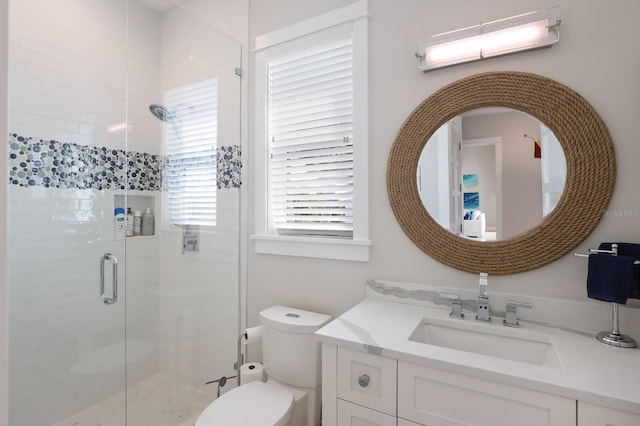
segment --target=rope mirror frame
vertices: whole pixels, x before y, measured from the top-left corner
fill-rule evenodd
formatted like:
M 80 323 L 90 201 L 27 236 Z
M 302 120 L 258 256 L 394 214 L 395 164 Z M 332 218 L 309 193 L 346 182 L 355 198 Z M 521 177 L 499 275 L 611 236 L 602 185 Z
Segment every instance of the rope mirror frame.
M 616 167 L 614 146 L 607 128 L 595 109 L 580 95 L 568 87 L 549 78 L 530 73 L 506 71 L 484 73 L 470 76 L 449 84 L 432 94 L 411 113 L 398 132 L 391 149 L 387 165 L 387 192 L 392 209 L 399 224 L 407 236 L 424 252 L 443 264 L 472 273 L 486 272 L 493 275 L 505 275 L 530 271 L 555 261 L 573 249 L 591 233 L 605 213 L 615 185 Z M 420 198 L 417 185 L 417 168 L 420 155 L 429 138 L 444 124 L 456 116 L 467 111 L 487 107 L 505 107 L 521 111 L 535 117 L 552 131 L 559 141 L 564 151 L 566 163 L 566 181 L 564 191 L 557 205 L 538 226 L 506 240 L 482 242 L 461 237 L 443 228 L 429 215 Z

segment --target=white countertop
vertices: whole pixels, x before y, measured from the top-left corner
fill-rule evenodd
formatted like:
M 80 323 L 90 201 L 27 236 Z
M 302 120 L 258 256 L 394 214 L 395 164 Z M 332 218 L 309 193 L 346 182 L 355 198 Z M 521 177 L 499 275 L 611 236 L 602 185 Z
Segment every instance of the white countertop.
M 449 318 L 449 308 L 432 307 L 368 298 L 328 324 L 316 333 L 320 341 L 356 350 L 364 351 L 400 360 L 570 398 L 640 414 L 640 350 L 618 348 L 605 345 L 595 339 L 596 332 L 572 331 L 557 327 L 540 325 L 521 320 L 519 330 L 546 335 L 552 342 L 561 365 L 557 368 L 547 367 L 482 355 L 412 341 L 408 338 L 425 318 L 433 318 L 439 321 L 462 321 Z M 492 324 L 480 324 L 485 327 L 504 328 L 501 318 L 495 318 Z M 479 324 L 470 313 L 462 320 Z

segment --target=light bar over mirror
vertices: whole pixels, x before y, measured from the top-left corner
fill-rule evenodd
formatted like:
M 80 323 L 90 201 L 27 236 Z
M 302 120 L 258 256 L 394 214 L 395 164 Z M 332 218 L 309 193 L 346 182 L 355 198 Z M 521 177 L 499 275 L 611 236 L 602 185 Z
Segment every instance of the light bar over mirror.
M 526 50 L 550 47 L 559 40 L 559 28 L 560 24 L 559 9 L 556 7 L 480 24 L 471 27 L 439 34 L 418 41 L 418 68 L 424 72 L 443 67 L 517 52 Z

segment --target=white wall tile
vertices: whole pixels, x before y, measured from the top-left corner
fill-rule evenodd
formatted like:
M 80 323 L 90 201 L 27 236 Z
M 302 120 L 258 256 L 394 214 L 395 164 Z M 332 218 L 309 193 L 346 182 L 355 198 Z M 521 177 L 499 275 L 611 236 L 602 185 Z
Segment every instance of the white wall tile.
M 126 1 L 93 0 L 79 4 L 67 0 L 55 7 L 44 2 L 32 0 L 20 2 L 14 9 L 11 25 L 12 46 L 10 68 L 12 79 L 11 87 L 21 89 L 11 91 L 11 130 L 29 136 L 52 139 L 82 144 L 123 148 L 125 144 L 125 132 L 108 132 L 110 127 L 125 123 L 127 109 L 134 125 L 129 138 L 129 149 L 159 154 L 161 145 L 160 133 L 151 136 L 153 118 L 148 111 L 150 100 L 159 98 L 159 14 L 130 1 L 128 41 L 126 27 Z M 127 90 L 143 100 L 127 106 Z

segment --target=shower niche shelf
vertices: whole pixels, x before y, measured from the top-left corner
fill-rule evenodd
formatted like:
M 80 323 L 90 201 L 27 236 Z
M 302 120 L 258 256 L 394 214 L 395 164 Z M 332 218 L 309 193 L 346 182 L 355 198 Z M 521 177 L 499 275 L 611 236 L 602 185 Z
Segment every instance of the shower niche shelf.
M 154 234 L 149 236 L 138 235 L 125 237 L 128 239 L 133 238 L 153 238 L 157 236 L 158 225 L 159 221 L 159 212 L 157 199 L 155 195 L 145 195 L 133 193 L 126 194 L 114 194 L 114 209 L 120 207 L 127 211 L 127 207 L 131 207 L 132 212 L 139 210 L 144 214 L 147 208 L 150 208 L 154 216 Z

